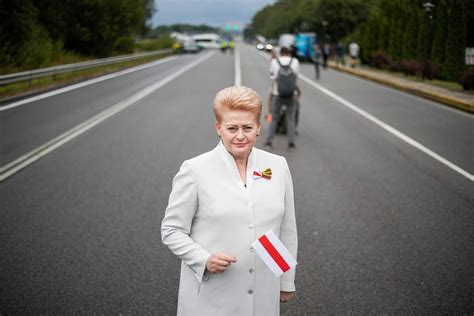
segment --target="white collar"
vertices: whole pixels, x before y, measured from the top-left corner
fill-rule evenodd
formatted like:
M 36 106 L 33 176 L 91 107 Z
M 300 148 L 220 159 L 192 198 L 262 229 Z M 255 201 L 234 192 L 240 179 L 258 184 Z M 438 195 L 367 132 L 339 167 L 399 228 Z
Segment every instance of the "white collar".
M 239 183 L 241 187 L 245 189 L 245 188 L 240 176 L 235 159 L 227 150 L 221 140 L 218 144 L 216 149 L 224 160 L 227 166 L 232 172 L 235 178 Z M 253 171 L 255 170 L 256 162 L 256 150 L 254 146 L 249 155 L 247 162 L 247 169 L 246 173 L 247 179 L 247 189 L 250 190 L 252 186 L 253 182 Z

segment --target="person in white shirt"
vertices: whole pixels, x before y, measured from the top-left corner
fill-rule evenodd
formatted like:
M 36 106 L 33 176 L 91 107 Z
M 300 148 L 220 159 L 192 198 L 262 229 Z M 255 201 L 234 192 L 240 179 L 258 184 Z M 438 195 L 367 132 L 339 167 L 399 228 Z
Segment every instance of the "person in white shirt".
M 184 162 L 173 180 L 172 190 L 161 227 L 162 242 L 181 260 L 181 268 L 177 315 L 280 315 L 280 302 L 286 302 L 293 297 L 295 290 L 295 267 L 279 277 L 275 276 L 251 246 L 254 241 L 268 231 L 272 229 L 293 256 L 297 255 L 297 234 L 293 188 L 291 173 L 285 158 L 253 147 L 259 134 L 262 109 L 261 99 L 255 91 L 242 85 L 222 89 L 214 99 L 215 127 L 220 142 L 214 149 Z
M 349 44 L 349 50 L 351 61 L 351 67 L 355 67 L 357 59 L 358 59 L 359 49 L 360 49 L 358 44 L 354 42 L 353 42 Z
M 286 118 L 288 142 L 288 149 L 291 151 L 295 149 L 295 132 L 296 102 L 295 98 L 300 96 L 301 92 L 297 80 L 299 72 L 299 62 L 296 58 L 292 58 L 290 50 L 283 46 L 280 51 L 280 58 L 272 58 L 270 66 L 270 77 L 272 81 L 272 88 L 273 100 L 269 113 L 272 119 L 268 130 L 268 134 L 264 145 L 266 149 L 271 149 L 273 140 L 276 133 L 277 125 L 282 105 L 286 105 Z M 279 91 L 278 78 L 281 66 L 286 66 L 289 65 L 295 77 L 294 88 L 294 92 L 289 96 L 281 96 Z

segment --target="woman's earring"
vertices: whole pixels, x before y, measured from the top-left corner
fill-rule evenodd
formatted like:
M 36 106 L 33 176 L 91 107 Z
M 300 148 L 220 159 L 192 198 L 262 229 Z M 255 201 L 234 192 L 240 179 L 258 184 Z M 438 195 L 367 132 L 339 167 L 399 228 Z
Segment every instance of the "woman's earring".
M 260 134 L 255 135 L 258 137 L 259 135 Z
M 221 135 L 218 135 L 219 138 L 221 138 Z

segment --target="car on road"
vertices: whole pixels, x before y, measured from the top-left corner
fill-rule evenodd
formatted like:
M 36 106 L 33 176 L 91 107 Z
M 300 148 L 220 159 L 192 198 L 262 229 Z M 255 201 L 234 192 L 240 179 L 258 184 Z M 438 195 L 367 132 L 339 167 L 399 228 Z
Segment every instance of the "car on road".
M 187 53 L 195 53 L 199 51 L 200 49 L 193 38 L 191 36 L 177 32 L 173 32 L 169 35 L 176 41 L 172 48 L 176 51 Z
M 278 45 L 278 40 L 276 39 L 271 39 L 267 41 L 265 45 L 265 50 L 268 52 L 270 52 L 274 50 Z

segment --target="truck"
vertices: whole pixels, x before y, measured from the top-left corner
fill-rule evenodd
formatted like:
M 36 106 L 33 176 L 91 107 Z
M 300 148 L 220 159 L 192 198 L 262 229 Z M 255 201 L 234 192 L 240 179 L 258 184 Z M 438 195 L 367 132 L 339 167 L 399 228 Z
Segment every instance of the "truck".
M 204 34 L 197 34 L 193 35 L 193 38 L 195 42 L 198 46 L 203 48 L 206 49 L 220 49 L 221 47 L 221 41 L 220 36 L 214 33 L 206 33 Z
M 290 49 L 294 49 L 296 57 L 301 61 L 312 61 L 315 57 L 315 46 L 317 43 L 317 38 L 316 33 L 312 32 L 308 32 L 304 33 L 296 33 L 295 35 L 287 33 L 280 35 L 278 43 L 280 48 L 282 47 L 286 47 Z
M 294 45 L 296 50 L 296 55 L 299 60 L 304 61 L 310 61 L 314 60 L 315 56 L 315 46 L 317 43 L 317 38 L 316 33 L 312 32 L 306 33 L 297 33 L 295 37 Z

